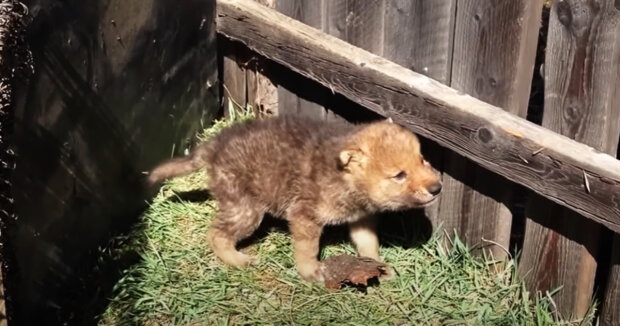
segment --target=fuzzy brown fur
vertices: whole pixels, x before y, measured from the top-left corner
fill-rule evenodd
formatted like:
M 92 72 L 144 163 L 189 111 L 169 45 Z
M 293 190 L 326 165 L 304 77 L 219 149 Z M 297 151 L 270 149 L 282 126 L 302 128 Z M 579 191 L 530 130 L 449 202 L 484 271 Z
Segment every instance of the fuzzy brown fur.
M 318 259 L 320 236 L 325 225 L 348 223 L 352 240 L 361 256 L 379 259 L 379 244 L 375 230 L 374 212 L 390 210 L 400 210 L 426 206 L 435 199 L 441 188 L 439 176 L 422 157 L 417 136 L 389 120 L 354 126 L 321 122 L 290 116 L 247 122 L 227 128 L 211 140 L 197 147 L 188 157 L 171 160 L 155 168 L 149 175 L 149 181 L 154 184 L 164 179 L 186 174 L 206 166 L 210 191 L 219 204 L 219 210 L 209 233 L 209 241 L 216 255 L 226 264 L 240 266 L 251 264 L 256 259 L 237 250 L 236 245 L 240 240 L 249 236 L 257 229 L 265 213 L 284 218 L 288 221 L 294 245 L 294 253 L 299 274 L 306 280 L 323 280 L 322 266 Z

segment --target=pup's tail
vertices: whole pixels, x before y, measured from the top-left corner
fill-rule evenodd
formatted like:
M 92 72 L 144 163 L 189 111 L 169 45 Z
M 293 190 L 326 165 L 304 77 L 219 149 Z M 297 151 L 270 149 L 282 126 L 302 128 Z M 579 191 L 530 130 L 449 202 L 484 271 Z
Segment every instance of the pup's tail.
M 148 175 L 148 182 L 150 185 L 154 185 L 160 182 L 174 177 L 186 175 L 206 166 L 207 162 L 208 147 L 207 144 L 203 144 L 195 149 L 191 154 L 185 157 L 172 159 L 161 164 L 154 168 Z

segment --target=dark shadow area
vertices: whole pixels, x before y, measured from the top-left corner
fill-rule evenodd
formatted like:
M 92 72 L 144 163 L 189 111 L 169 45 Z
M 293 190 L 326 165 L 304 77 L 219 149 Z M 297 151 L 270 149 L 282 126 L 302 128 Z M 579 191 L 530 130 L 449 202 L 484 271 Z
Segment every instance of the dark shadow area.
M 212 197 L 210 193 L 207 189 L 197 189 L 193 190 L 184 192 L 176 192 L 171 196 L 166 199 L 166 201 L 176 202 L 176 203 L 184 201 L 191 202 L 200 203 L 211 199 Z
M 406 249 L 418 247 L 429 240 L 432 235 L 432 225 L 421 210 L 411 210 L 411 211 L 392 213 L 383 213 L 378 215 L 378 233 L 381 246 L 397 246 Z M 260 226 L 249 238 L 245 239 L 238 244 L 238 248 L 245 248 L 257 244 L 271 232 L 277 232 L 286 234 L 290 237 L 287 221 L 281 218 L 277 218 L 270 215 L 266 215 Z M 348 225 L 330 225 L 325 227 L 321 236 L 320 243 L 321 248 L 332 245 L 336 245 L 350 242 Z
M 378 228 L 378 232 L 380 240 L 382 246 L 397 246 L 405 249 L 418 247 L 429 240 L 432 235 L 433 229 L 432 225 L 422 209 L 415 209 L 411 210 L 398 212 L 388 212 L 377 214 Z M 250 237 L 243 240 L 238 244 L 239 249 L 254 245 L 261 241 L 271 232 L 277 232 L 289 234 L 288 225 L 286 220 L 266 214 L 260 226 Z M 349 230 L 347 225 L 330 225 L 325 228 L 321 237 L 321 248 L 331 245 L 335 245 L 350 241 L 349 236 Z M 185 201 L 200 203 L 212 198 L 207 190 L 198 189 L 184 192 L 176 192 L 165 200 L 174 202 Z
M 105 308 L 113 286 L 124 269 L 135 261 L 136 257 L 108 258 L 105 252 L 113 239 L 130 230 L 154 190 L 144 188 L 142 172 L 173 153 L 181 152 L 189 143 L 202 120 L 209 120 L 217 111 L 217 89 L 208 85 L 215 85 L 217 77 L 213 2 L 194 0 L 180 4 L 163 0 L 150 0 L 131 2 L 111 0 L 88 2 L 73 0 L 26 0 L 33 18 L 27 37 L 34 57 L 35 74 L 28 82 L 19 85 L 16 98 L 15 143 L 18 156 L 14 182 L 17 221 L 8 226 L 8 245 L 14 258 L 7 281 L 14 308 L 9 314 L 10 325 L 96 325 L 96 318 Z
M 239 242 L 238 247 L 240 248 L 244 248 L 255 245 L 260 242 L 270 233 L 275 232 L 279 233 L 283 233 L 290 237 L 288 226 L 286 220 L 267 214 L 264 218 L 259 227 L 251 236 Z
M 514 189 L 520 187 L 519 185 L 502 176 L 489 171 L 481 167 L 471 160 L 454 152 L 450 152 L 449 159 L 444 162 L 443 168 L 443 172 L 466 186 L 465 190 L 462 195 L 464 200 L 460 201 L 465 205 L 469 205 L 473 201 L 467 198 L 473 196 L 474 191 L 501 203 L 508 208 L 513 216 L 516 214 L 513 192 L 502 192 L 498 195 L 497 185 Z M 472 214 L 473 210 L 466 206 L 462 208 L 463 213 L 459 222 L 463 224 L 464 234 L 460 235 L 461 239 L 471 244 L 479 242 L 479 240 L 470 239 L 467 230 L 471 228 L 466 226 L 484 221 L 479 216 Z M 473 249 L 480 249 L 478 245 Z M 484 246 L 486 244 L 479 244 Z M 446 230 L 451 233 L 450 230 Z

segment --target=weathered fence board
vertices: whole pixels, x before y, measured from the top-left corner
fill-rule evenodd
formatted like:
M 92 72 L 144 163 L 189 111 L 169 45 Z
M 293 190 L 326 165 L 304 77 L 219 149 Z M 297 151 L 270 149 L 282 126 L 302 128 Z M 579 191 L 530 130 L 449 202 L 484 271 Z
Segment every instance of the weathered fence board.
M 444 84 L 449 85 L 451 69 L 456 0 L 397 0 L 395 1 L 387 1 L 385 10 L 384 39 L 383 57 L 412 70 L 430 77 Z M 443 149 L 435 143 L 424 144 L 425 154 L 437 169 L 441 169 Z M 425 209 L 425 214 L 436 226 L 440 223 L 437 218 L 439 206 L 439 201 Z
M 383 57 L 412 70 L 430 77 L 444 84 L 448 84 L 450 79 L 453 45 L 454 23 L 456 4 L 456 0 L 391 0 L 386 3 L 385 30 Z
M 276 9 L 286 15 L 320 30 L 325 30 L 326 23 L 325 12 L 325 0 L 276 0 Z M 278 85 L 279 108 L 281 113 L 288 114 L 295 113 L 315 118 L 322 119 L 326 118 L 326 110 L 320 105 L 299 97 L 292 92 L 286 89 L 286 85 Z M 295 83 L 300 81 L 290 81 Z
M 456 89 L 465 92 L 479 99 L 502 108 L 508 112 L 524 118 L 527 113 L 527 107 L 536 51 L 537 38 L 543 4 L 541 0 L 497 1 L 486 1 L 469 0 L 458 2 L 454 40 L 454 51 L 450 86 Z M 455 228 L 465 242 L 473 247 L 486 246 L 493 243 L 489 251 L 497 258 L 506 257 L 510 239 L 512 220 L 512 213 L 510 207 L 512 196 L 512 184 L 501 177 L 471 163 L 461 156 L 450 151 L 446 153 L 444 180 L 444 190 L 440 202 L 438 219 L 451 234 Z
M 612 255 L 610 263 L 611 267 L 609 271 L 609 278 L 601 312 L 600 323 L 601 326 L 613 326 L 620 325 L 620 245 L 620 235 L 615 234 L 612 246 Z
M 346 19 L 348 14 L 347 5 L 347 0 L 325 0 L 325 6 L 326 23 L 324 31 L 328 34 L 343 40 L 346 39 Z M 334 109 L 333 104 L 328 108 L 327 113 L 326 120 L 330 122 L 337 121 L 343 121 L 344 119 L 329 108 Z
M 348 0 L 346 3 L 346 17 L 344 22 L 345 28 L 345 36 L 340 38 L 350 43 L 377 55 L 383 55 L 384 24 L 385 0 Z
M 227 116 L 229 114 L 228 109 L 237 105 L 244 106 L 246 103 L 246 72 L 239 66 L 239 62 L 243 61 L 239 56 L 239 52 L 242 51 L 238 46 L 231 44 L 233 48 L 227 48 L 227 53 L 224 54 L 222 60 L 222 80 L 223 86 L 222 103 L 224 108 L 224 112 Z
M 346 97 L 380 114 L 392 116 L 399 123 L 469 158 L 490 170 L 527 187 L 556 202 L 575 210 L 615 231 L 620 231 L 620 163 L 614 158 L 521 119 L 492 106 L 397 65 L 387 60 L 339 40 L 248 0 L 219 0 L 218 5 L 218 32 L 244 43 L 254 50 L 279 63 L 340 93 Z M 588 189 L 585 189 L 584 174 L 588 175 Z
M 258 114 L 274 114 L 278 112 L 278 88 L 260 71 L 261 66 L 257 58 L 252 55 L 245 47 L 225 42 L 221 42 L 219 48 L 222 61 L 221 81 L 223 85 L 222 103 L 224 114 L 229 115 L 228 111 L 231 107 L 236 109 L 250 107 Z M 275 5 L 272 0 L 253 0 L 263 5 L 273 8 Z
M 620 93 L 617 86 L 619 82 L 618 29 L 619 15 L 613 0 L 597 1 L 566 1 L 554 2 L 551 12 L 545 63 L 545 109 L 542 126 L 611 154 L 615 154 L 620 130 Z M 562 285 L 563 289 L 554 297 L 559 310 L 564 315 L 584 316 L 589 306 L 594 283 L 600 226 L 535 195 L 530 201 L 526 210 L 527 219 L 522 260 L 520 267 L 530 289 L 547 290 Z M 586 189 L 594 193 L 593 185 L 586 183 Z M 589 176 L 584 172 L 583 179 L 588 180 Z

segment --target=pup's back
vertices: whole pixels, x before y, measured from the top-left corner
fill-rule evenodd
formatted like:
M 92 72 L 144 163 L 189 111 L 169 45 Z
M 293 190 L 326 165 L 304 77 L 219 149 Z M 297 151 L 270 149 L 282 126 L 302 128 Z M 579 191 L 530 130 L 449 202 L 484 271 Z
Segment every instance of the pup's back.
M 284 116 L 260 121 L 252 121 L 225 130 L 213 139 L 208 146 L 206 162 L 210 190 L 219 201 L 224 201 L 249 197 L 263 205 L 265 210 L 275 214 L 284 210 L 286 204 L 303 191 L 300 187 L 308 187 L 308 179 L 322 175 L 333 173 L 337 167 L 336 161 L 339 144 L 355 127 L 343 124 L 327 124 L 323 122 Z

